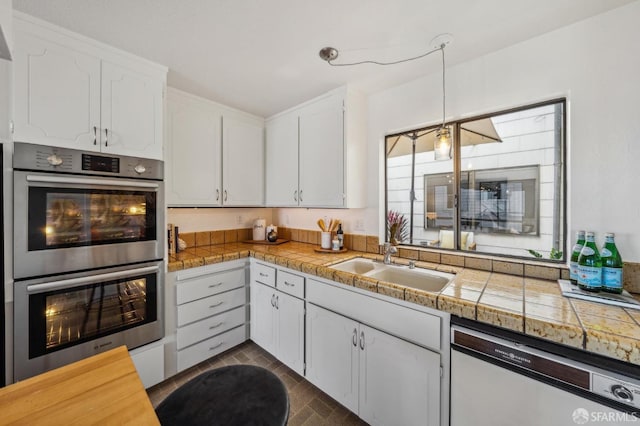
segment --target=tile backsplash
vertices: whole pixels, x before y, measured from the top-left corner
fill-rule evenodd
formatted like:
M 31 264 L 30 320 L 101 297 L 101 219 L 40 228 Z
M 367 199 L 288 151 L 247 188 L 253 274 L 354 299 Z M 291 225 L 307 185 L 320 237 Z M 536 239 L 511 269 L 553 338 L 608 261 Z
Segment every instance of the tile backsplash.
M 396 256 L 403 259 L 420 261 L 494 272 L 548 280 L 569 279 L 569 271 L 565 264 L 549 265 L 523 260 L 508 260 L 479 255 L 478 253 L 451 252 L 438 250 L 408 247 L 400 246 Z M 252 228 L 235 229 L 180 233 L 180 238 L 186 242 L 188 248 L 218 244 L 240 242 L 250 240 L 252 236 Z M 378 236 L 344 233 L 344 246 L 350 250 L 379 254 L 383 252 Z M 320 231 L 282 227 L 278 227 L 278 237 L 293 241 L 320 245 Z M 631 293 L 640 293 L 640 263 L 633 263 L 625 262 L 624 267 L 624 288 Z

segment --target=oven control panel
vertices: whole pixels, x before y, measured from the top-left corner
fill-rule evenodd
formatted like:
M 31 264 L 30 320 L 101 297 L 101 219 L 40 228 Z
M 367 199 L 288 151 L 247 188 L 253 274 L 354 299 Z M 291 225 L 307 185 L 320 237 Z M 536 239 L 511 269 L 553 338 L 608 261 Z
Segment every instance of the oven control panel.
M 622 380 L 602 375 L 597 373 L 592 373 L 592 391 L 597 394 L 616 401 L 635 407 L 640 407 L 640 384 L 631 383 L 627 381 Z
M 163 180 L 163 162 L 158 160 L 116 155 L 110 155 L 64 148 L 16 142 L 14 146 L 14 169 L 33 171 L 42 171 L 58 173 L 66 173 L 148 179 L 155 180 Z

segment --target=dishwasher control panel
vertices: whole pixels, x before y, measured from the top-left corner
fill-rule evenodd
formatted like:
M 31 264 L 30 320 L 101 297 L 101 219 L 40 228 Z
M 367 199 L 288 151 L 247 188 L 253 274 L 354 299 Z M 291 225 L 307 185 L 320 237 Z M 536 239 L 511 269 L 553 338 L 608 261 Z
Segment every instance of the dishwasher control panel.
M 640 407 L 640 385 L 635 384 L 622 380 L 595 373 L 592 373 L 592 392 L 610 399 L 635 407 Z

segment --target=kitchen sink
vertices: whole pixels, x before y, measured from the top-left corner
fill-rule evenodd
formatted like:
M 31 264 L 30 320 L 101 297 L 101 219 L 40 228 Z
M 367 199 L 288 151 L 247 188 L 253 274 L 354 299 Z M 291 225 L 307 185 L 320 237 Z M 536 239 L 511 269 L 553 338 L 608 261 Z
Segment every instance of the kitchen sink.
M 394 265 L 388 265 L 364 258 L 355 258 L 329 267 L 346 272 L 362 275 L 378 280 L 389 282 L 407 287 L 430 292 L 439 292 L 450 282 L 454 275 L 420 268 L 411 269 L 406 266 Z

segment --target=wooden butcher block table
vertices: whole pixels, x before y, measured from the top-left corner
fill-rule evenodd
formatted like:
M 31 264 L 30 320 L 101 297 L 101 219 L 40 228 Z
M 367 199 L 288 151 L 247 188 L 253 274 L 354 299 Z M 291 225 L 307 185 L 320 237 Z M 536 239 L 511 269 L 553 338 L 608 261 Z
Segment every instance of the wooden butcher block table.
M 159 425 L 156 414 L 125 346 L 117 348 L 22 381 L 0 389 L 0 424 L 57 425 L 82 425 L 95 424 L 106 425 L 110 424 L 119 425 Z

